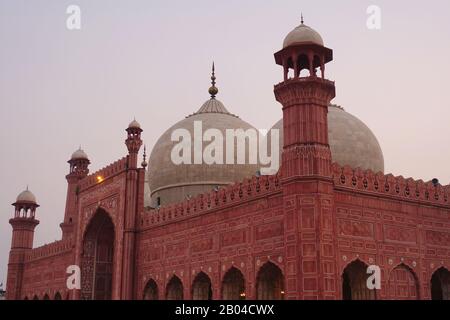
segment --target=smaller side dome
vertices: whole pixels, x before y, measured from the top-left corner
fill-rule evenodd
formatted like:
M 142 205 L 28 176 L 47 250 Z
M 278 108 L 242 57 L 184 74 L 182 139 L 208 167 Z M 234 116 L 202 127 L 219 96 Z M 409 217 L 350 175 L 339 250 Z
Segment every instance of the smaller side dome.
M 336 105 L 329 105 L 328 110 L 328 133 L 330 149 L 331 149 L 332 161 L 337 163 L 341 166 L 347 165 L 353 168 L 360 168 L 363 170 L 371 170 L 375 173 L 384 172 L 384 158 L 382 150 L 376 137 L 372 131 L 359 119 L 346 111 L 341 107 Z M 283 150 L 284 135 L 283 122 L 283 118 L 271 128 L 279 130 L 280 164 L 282 160 L 281 157 Z M 268 135 L 269 143 L 271 143 L 271 137 Z
M 26 203 L 37 204 L 37 201 L 35 196 L 32 192 L 28 190 L 28 186 L 27 189 L 19 194 L 16 199 L 16 203 Z
M 88 160 L 88 155 L 80 148 L 73 153 L 71 157 L 71 160 Z
M 140 129 L 141 127 L 139 123 L 139 121 L 138 123 L 135 119 L 129 124 L 128 128 L 136 128 Z
M 324 47 L 324 42 L 320 34 L 316 31 L 302 22 L 302 23 L 289 33 L 285 38 L 283 44 L 283 48 L 290 47 L 288 46 L 294 45 L 310 43 L 316 44 Z

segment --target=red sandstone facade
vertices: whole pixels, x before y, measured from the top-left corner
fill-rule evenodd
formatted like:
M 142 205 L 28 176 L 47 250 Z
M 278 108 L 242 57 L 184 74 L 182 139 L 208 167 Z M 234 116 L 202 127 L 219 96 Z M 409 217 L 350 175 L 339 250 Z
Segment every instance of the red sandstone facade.
M 278 175 L 255 177 L 181 203 L 157 209 L 144 209 L 145 168 L 139 168 L 137 156 L 142 143 L 140 127 L 128 127 L 126 144 L 129 152 L 126 157 L 93 174 L 88 175 L 89 160 L 71 160 L 68 178 L 68 190 L 62 240 L 39 248 L 33 248 L 33 232 L 38 222 L 34 215 L 37 204 L 16 204 L 16 216 L 10 220 L 13 227 L 13 238 L 8 269 L 7 299 L 415 299 L 450 299 L 450 187 L 332 164 L 327 132 L 327 108 L 335 93 L 334 82 L 325 79 L 325 64 L 332 60 L 332 50 L 314 43 L 287 47 L 274 55 L 276 60 L 284 69 L 284 81 L 275 86 L 275 97 L 283 105 L 284 128 L 284 149 L 281 168 Z M 381 290 L 371 291 L 366 287 L 367 265 L 378 265 L 381 269 Z M 81 269 L 81 290 L 68 290 L 66 267 L 77 264 Z M 310 69 L 310 77 L 299 78 L 301 69 Z M 294 78 L 288 78 L 288 69 L 294 69 Z M 316 67 L 321 71 L 321 78 L 315 74 Z

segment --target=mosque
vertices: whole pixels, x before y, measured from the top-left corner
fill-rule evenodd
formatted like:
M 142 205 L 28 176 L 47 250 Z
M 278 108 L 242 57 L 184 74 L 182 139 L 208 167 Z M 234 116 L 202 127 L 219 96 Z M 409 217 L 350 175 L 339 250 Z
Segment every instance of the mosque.
M 205 129 L 249 129 L 253 126 L 230 112 L 217 98 L 216 78 L 213 70 L 210 98 L 196 111 L 174 125 L 161 135 L 147 160 L 145 149 L 141 164 L 142 126 L 134 119 L 126 130 L 127 155 L 94 173 L 89 172 L 90 159 L 82 149 L 75 151 L 68 162 L 66 203 L 61 240 L 37 248 L 33 247 L 34 230 L 38 224 L 38 201 L 29 189 L 19 194 L 13 205 L 15 209 L 11 219 L 12 241 L 9 259 L 6 299 L 166 300 L 312 299 L 359 300 L 384 299 L 450 299 L 450 186 L 442 186 L 437 179 L 427 182 L 385 173 L 383 153 L 376 137 L 362 121 L 331 102 L 335 96 L 335 83 L 325 78 L 326 64 L 333 60 L 333 51 L 325 46 L 321 35 L 303 22 L 285 37 L 282 49 L 275 54 L 275 62 L 282 67 L 282 81 L 274 86 L 274 94 L 283 111 L 283 117 L 272 128 L 280 130 L 280 169 L 272 175 L 260 175 L 258 164 L 174 164 L 170 157 L 174 144 L 170 134 L 179 127 L 192 131 L 194 121 L 201 121 Z M 381 287 L 377 289 L 367 287 L 367 266 L 379 266 Z M 69 289 L 67 269 L 77 265 L 80 269 L 79 287 Z

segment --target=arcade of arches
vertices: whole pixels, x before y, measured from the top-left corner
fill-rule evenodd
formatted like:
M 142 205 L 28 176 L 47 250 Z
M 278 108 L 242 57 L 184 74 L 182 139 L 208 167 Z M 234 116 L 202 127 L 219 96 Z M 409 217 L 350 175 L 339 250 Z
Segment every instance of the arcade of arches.
M 377 299 L 377 291 L 368 289 L 366 283 L 369 276 L 366 272 L 368 266 L 359 260 L 355 260 L 344 269 L 342 276 L 342 296 L 344 300 L 373 300 Z M 414 300 L 419 299 L 419 289 L 418 280 L 414 272 L 407 265 L 401 264 L 389 272 L 388 291 L 388 299 Z M 441 268 L 433 273 L 431 281 L 431 300 L 450 300 L 450 273 L 446 268 Z
M 342 296 L 344 300 L 377 300 L 377 290 L 369 290 L 367 287 L 367 280 L 370 275 L 367 272 L 367 265 L 359 260 L 356 260 L 349 264 L 344 270 L 342 277 Z M 388 299 L 415 300 L 419 298 L 418 281 L 414 273 L 410 268 L 403 264 L 401 264 L 393 269 L 389 274 L 388 287 Z
M 378 299 L 376 290 L 368 290 L 366 283 L 369 276 L 366 271 L 368 266 L 359 259 L 348 264 L 342 274 L 342 299 L 347 300 L 374 300 Z M 256 300 L 279 300 L 284 299 L 284 277 L 281 270 L 274 263 L 268 262 L 259 269 L 256 280 Z M 388 284 L 389 288 L 388 298 L 400 297 L 404 300 L 419 299 L 418 281 L 413 271 L 402 263 L 390 272 Z M 232 267 L 226 273 L 222 281 L 221 296 L 222 300 L 242 300 L 246 299 L 245 277 L 239 269 Z M 444 267 L 434 272 L 431 280 L 432 300 L 450 300 L 450 272 Z M 212 285 L 210 277 L 205 272 L 199 272 L 193 281 L 191 291 L 193 300 L 212 300 Z M 166 289 L 166 300 L 183 300 L 183 283 L 177 276 L 173 276 L 168 283 Z M 151 278 L 145 287 L 143 296 L 143 300 L 157 300 L 159 296 L 157 283 Z
M 342 274 L 342 299 L 347 300 L 374 300 L 378 299 L 376 290 L 369 290 L 366 284 L 369 274 L 366 273 L 368 265 L 358 259 L 347 265 Z M 259 270 L 256 281 L 256 300 L 279 300 L 284 299 L 284 279 L 281 269 L 271 262 L 267 262 Z M 406 265 L 400 264 L 389 273 L 388 289 L 389 299 L 415 300 L 419 298 L 418 281 L 413 271 Z M 223 278 L 221 292 L 223 300 L 242 300 L 246 299 L 245 288 L 245 277 L 239 269 L 232 267 L 227 272 Z M 436 270 L 432 275 L 430 283 L 432 300 L 450 300 L 450 272 L 443 267 Z M 200 272 L 194 278 L 191 289 L 192 300 L 213 300 L 211 278 L 204 272 Z M 167 284 L 165 295 L 166 300 L 184 300 L 184 289 L 182 281 L 177 276 L 173 276 Z M 151 278 L 146 284 L 143 294 L 143 300 L 156 300 L 160 299 L 158 284 Z M 58 291 L 54 296 L 54 300 L 62 300 L 62 296 Z M 45 294 L 42 300 L 50 300 L 50 296 Z M 39 296 L 34 295 L 33 300 L 39 300 Z M 23 299 L 28 300 L 28 296 Z
M 257 282 L 257 299 L 265 300 L 276 299 L 274 300 L 283 299 L 284 293 L 284 283 L 282 271 L 273 263 L 269 262 L 262 266 L 258 273 Z M 246 298 L 245 287 L 245 277 L 239 269 L 233 267 L 228 270 L 223 279 L 221 290 L 221 296 L 223 300 L 243 300 Z M 193 281 L 191 290 L 193 300 L 211 300 L 213 296 L 212 293 L 212 285 L 210 277 L 205 272 L 199 272 Z M 167 300 L 178 300 L 183 299 L 183 285 L 181 281 L 177 276 L 173 276 L 168 283 L 166 287 L 166 291 L 165 295 Z M 158 300 L 158 287 L 156 282 L 151 278 L 145 287 L 143 296 L 144 300 Z

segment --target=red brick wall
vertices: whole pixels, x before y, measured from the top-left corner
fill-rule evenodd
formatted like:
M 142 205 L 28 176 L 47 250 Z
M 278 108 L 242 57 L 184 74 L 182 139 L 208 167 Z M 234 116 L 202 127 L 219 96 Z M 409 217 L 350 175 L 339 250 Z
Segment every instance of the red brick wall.
M 53 300 L 56 293 L 59 292 L 64 300 L 67 298 L 69 293 L 67 289 L 66 282 L 67 277 L 66 268 L 74 263 L 74 254 L 72 250 L 67 252 L 44 258 L 29 261 L 24 264 L 24 273 L 23 284 L 21 292 L 21 298 L 24 299 L 26 297 L 31 300 L 36 295 L 41 300 L 46 294 Z
M 255 278 L 259 267 L 269 260 L 279 266 L 284 273 L 285 266 L 283 258 L 285 256 L 284 233 L 285 220 L 283 214 L 281 193 L 276 193 L 268 197 L 258 198 L 229 208 L 206 212 L 200 215 L 186 218 L 167 224 L 143 229 L 139 234 L 138 239 L 137 275 L 136 298 L 142 299 L 144 288 L 149 279 L 154 279 L 158 285 L 160 299 L 164 296 L 167 283 L 175 273 L 183 282 L 185 298 L 191 299 L 191 285 L 196 275 L 203 270 L 210 278 L 212 283 L 213 299 L 221 299 L 221 282 L 225 273 L 233 266 L 239 269 L 245 277 L 247 298 L 255 298 Z
M 406 265 L 417 279 L 419 287 L 419 299 L 430 299 L 430 290 L 429 285 L 433 272 L 438 268 L 443 266 L 449 269 L 450 265 L 450 210 L 419 203 L 409 203 L 405 201 L 377 198 L 370 196 L 339 191 L 335 193 L 336 237 L 338 245 L 337 258 L 339 262 L 339 274 L 352 260 L 359 259 L 367 264 L 375 264 L 380 266 L 382 271 L 382 289 L 380 293 L 380 298 L 385 299 L 396 298 L 399 294 L 393 287 L 393 269 L 401 264 Z

